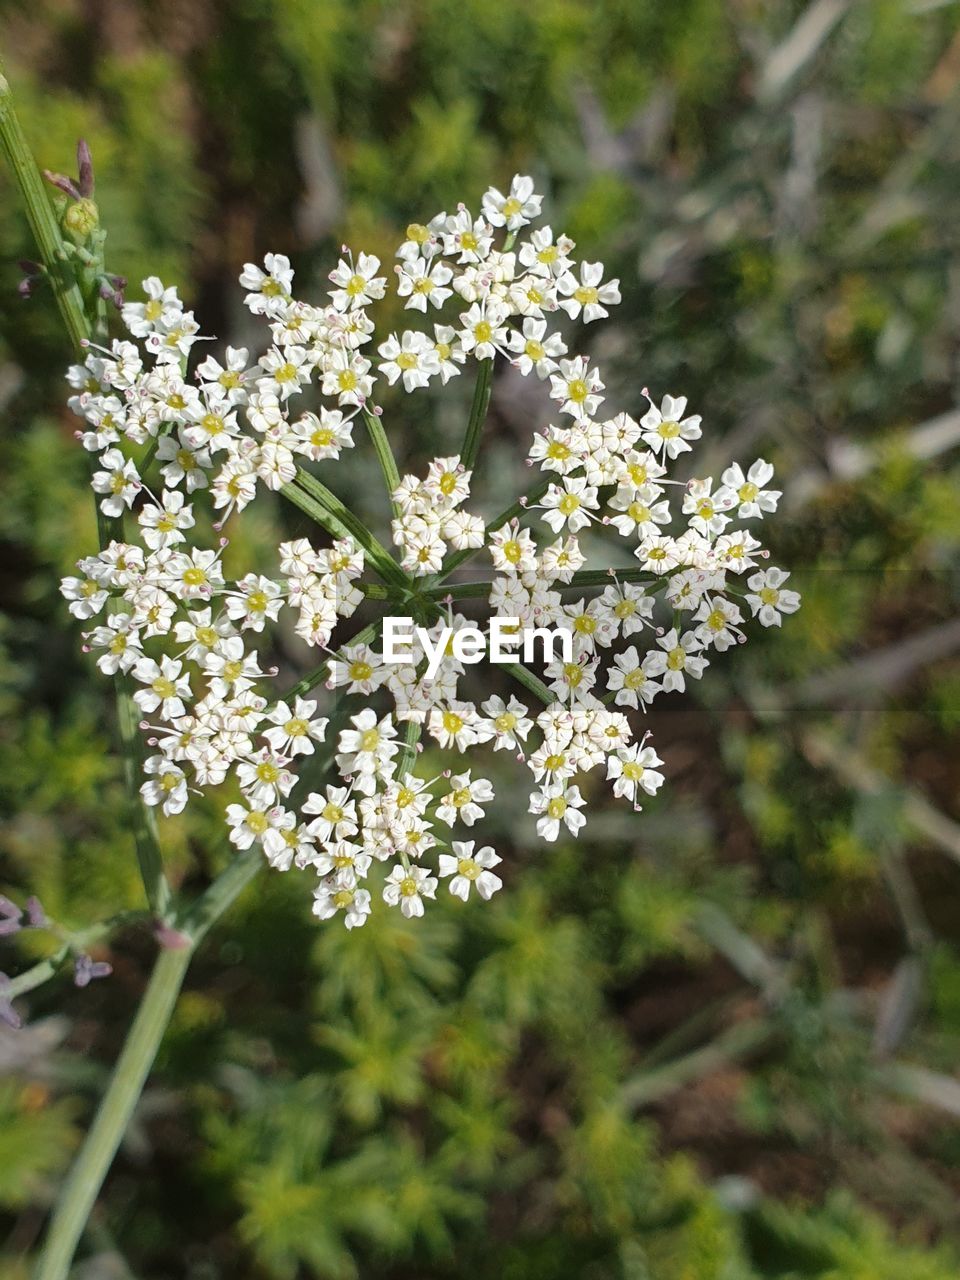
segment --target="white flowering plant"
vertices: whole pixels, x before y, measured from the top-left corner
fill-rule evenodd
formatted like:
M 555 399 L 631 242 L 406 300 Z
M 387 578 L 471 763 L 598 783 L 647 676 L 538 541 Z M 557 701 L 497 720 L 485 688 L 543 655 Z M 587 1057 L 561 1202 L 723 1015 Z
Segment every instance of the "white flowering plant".
M 96 506 L 99 546 L 61 586 L 100 671 L 113 682 L 130 824 L 147 905 L 76 931 L 49 917 L 38 900 L 0 901 L 0 936 L 36 929 L 53 939 L 48 955 L 12 978 L 0 973 L 0 1021 L 20 1025 L 14 1002 L 71 964 L 78 987 L 110 974 L 110 962 L 89 954 L 125 926 L 150 924 L 158 950 L 136 1017 L 53 1213 L 35 1280 L 63 1280 L 155 1058 L 193 955 L 210 929 L 264 865 L 314 874 L 314 913 L 354 928 L 368 921 L 375 897 L 407 917 L 421 916 L 443 882 L 452 897 L 490 899 L 501 887 L 501 857 L 479 834 L 494 794 L 491 760 L 514 758 L 539 840 L 582 831 L 588 800 L 603 786 L 635 809 L 665 781 L 642 717 L 653 699 L 700 679 L 713 656 L 744 640 L 747 617 L 774 627 L 800 603 L 751 530 L 778 506 L 768 462 L 729 466 L 718 480 L 672 477 L 671 468 L 702 436 L 701 420 L 680 396 L 658 395 L 609 416 L 599 368 L 568 346 L 572 323 L 602 320 L 621 294 L 600 263 L 575 262 L 573 240 L 538 222 L 542 199 L 527 176 L 484 194 L 478 216 L 462 206 L 410 227 L 395 256 L 395 290 L 415 325 L 378 337 L 374 317 L 392 274 L 372 255 L 342 251 L 326 301 L 296 299 L 290 261 L 279 253 L 241 271 L 246 307 L 264 324 L 261 349 L 211 348 L 174 288 L 151 276 L 140 302 L 124 301 L 125 280 L 107 271 L 90 149 L 78 145 L 78 178 L 39 172 L 0 72 L 0 140 L 38 248 L 20 293 L 47 282 L 79 362 L 68 371 Z M 538 480 L 492 520 L 469 508 L 496 361 L 543 385 L 556 420 L 531 440 L 527 460 Z M 400 475 L 377 396 L 384 382 L 414 396 L 474 370 L 474 391 L 461 441 L 411 475 Z M 195 795 L 222 789 L 232 855 L 207 888 L 191 901 L 173 891 L 161 851 L 156 814 L 179 815 Z M 478 607 L 508 628 L 561 633 L 563 661 L 504 664 L 517 689 L 473 688 L 458 640 L 471 624 L 461 609 Z M 225 551 L 247 508 L 263 490 L 278 491 L 312 522 L 316 532 L 279 543 L 270 573 L 224 570 Z M 393 510 L 389 539 L 382 539 L 325 481 L 344 451 L 359 448 L 358 424 L 372 447 Z M 289 622 L 320 663 L 286 689 L 271 659 Z M 385 662 L 383 620 L 406 611 L 419 638 L 407 663 Z M 623 543 L 623 568 L 610 568 L 607 544 L 591 536 L 606 530 Z M 119 308 L 128 336 L 111 338 L 108 306 Z M 459 572 L 474 557 L 483 574 L 465 582 Z M 356 631 L 348 622 L 362 607 L 372 618 Z M 603 548 L 601 568 L 589 564 L 591 545 Z M 451 656 L 432 660 L 453 637 Z
M 769 566 L 754 530 L 779 502 L 770 463 L 731 464 L 719 479 L 676 480 L 670 470 L 702 437 L 702 421 L 682 397 L 644 395 L 636 416 L 607 410 L 601 373 L 588 356 L 570 349 L 570 322 L 595 323 L 620 301 L 619 283 L 598 263 L 575 261 L 573 240 L 539 222 L 542 200 L 529 177 L 515 176 L 507 193 L 489 188 L 476 215 L 463 205 L 408 228 L 391 273 L 376 257 L 343 249 L 325 301 L 297 298 L 290 260 L 279 252 L 241 270 L 245 306 L 264 323 L 262 350 L 213 349 L 174 289 L 154 277 L 143 281 L 145 300 L 121 305 L 128 336 L 88 347 L 86 359 L 69 370 L 70 406 L 84 421 L 80 442 L 95 459 L 92 482 L 103 518 L 114 522 L 113 536 L 61 586 L 101 671 L 129 679 L 148 747 L 140 795 L 167 815 L 181 813 L 193 794 L 232 783 L 241 798 L 224 809 L 230 842 L 239 850 L 257 849 L 272 868 L 315 871 L 314 913 L 355 928 L 371 915 L 373 867 L 385 863 L 378 896 L 408 916 L 420 916 L 442 880 L 456 897 L 489 897 L 501 887 L 498 853 L 474 836 L 495 793 L 483 770 L 484 753 L 506 750 L 517 759 L 540 840 L 579 835 L 587 820 L 580 779 L 596 770 L 634 810 L 665 781 L 642 717 L 654 698 L 700 679 L 714 657 L 746 639 L 747 618 L 774 627 L 800 604 L 783 571 Z M 438 636 L 468 625 L 460 600 L 480 601 L 491 617 L 570 632 L 571 656 L 537 671 L 507 663 L 529 701 L 465 687 L 469 675 L 453 655 L 428 672 L 423 645 L 401 666 L 385 664 L 376 620 L 350 636 L 343 627 L 366 600 L 404 609 Z M 527 458 L 540 480 L 492 521 L 469 508 L 495 362 L 542 382 L 557 420 L 532 439 Z M 470 416 L 456 451 L 429 461 L 420 475 L 399 475 L 377 392 L 384 381 L 410 395 L 470 373 L 477 379 Z M 231 529 L 262 489 L 280 491 L 316 522 L 318 535 L 279 543 L 274 572 L 227 578 L 221 563 Z M 357 425 L 369 434 L 392 504 L 391 550 L 325 482 L 344 451 L 358 448 Z M 300 639 L 326 656 L 314 671 L 278 693 L 269 636 L 286 614 Z M 623 541 L 627 564 L 620 570 L 591 568 L 580 536 L 603 526 Z M 378 335 L 375 316 L 391 277 L 417 327 Z M 302 765 L 323 748 L 329 775 L 310 790 L 297 786 Z M 345 692 L 346 723 L 333 728 L 323 691 Z M 464 584 L 454 572 L 473 558 L 493 576 Z M 438 771 L 419 768 L 423 740 L 433 742 L 444 763 Z

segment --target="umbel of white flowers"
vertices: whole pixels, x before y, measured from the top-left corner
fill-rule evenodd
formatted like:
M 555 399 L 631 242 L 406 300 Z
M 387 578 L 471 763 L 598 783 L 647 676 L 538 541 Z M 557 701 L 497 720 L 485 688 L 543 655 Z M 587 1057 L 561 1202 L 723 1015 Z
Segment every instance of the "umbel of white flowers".
M 744 612 L 772 627 L 800 604 L 781 569 L 759 567 L 764 551 L 742 522 L 758 521 L 778 505 L 767 461 L 682 485 L 669 479 L 669 466 L 701 437 L 701 420 L 682 397 L 665 396 L 639 417 L 603 414 L 604 382 L 587 357 L 571 353 L 556 320 L 600 320 L 621 295 L 600 264 L 573 261 L 574 241 L 547 226 L 519 235 L 541 212 L 531 179 L 517 176 L 506 195 L 490 189 L 477 218 L 463 206 L 409 229 L 397 252 L 395 291 L 424 322 L 376 343 L 371 308 L 388 290 L 377 258 L 344 250 L 324 306 L 296 299 L 289 259 L 274 253 L 241 273 L 246 305 L 266 326 L 263 354 L 230 347 L 187 368 L 200 328 L 173 288 L 152 277 L 142 282 L 147 300 L 122 307 L 130 338 L 95 350 L 69 373 L 72 409 L 86 421 L 81 444 L 99 458 L 91 481 L 106 516 L 126 519 L 125 537 L 83 561 L 61 587 L 77 619 L 98 621 L 85 637 L 103 673 L 131 673 L 150 748 L 141 795 L 168 815 L 180 813 L 192 794 L 232 781 L 243 801 L 225 806 L 230 841 L 240 850 L 259 845 L 272 867 L 315 870 L 315 915 L 361 926 L 371 911 L 371 882 L 387 905 L 417 917 L 444 879 L 452 895 L 489 897 L 501 887 L 494 849 L 454 835 L 480 821 L 495 792 L 473 769 L 486 751 L 508 751 L 532 783 L 528 806 L 542 840 L 578 834 L 586 820 L 578 776 L 597 769 L 633 808 L 663 784 L 662 762 L 635 719 L 657 696 L 701 677 L 712 655 L 744 639 Z M 571 632 L 573 659 L 546 665 L 547 703 L 537 713 L 515 697 L 471 700 L 461 688 L 465 665 L 450 658 L 428 679 L 422 645 L 403 666 L 384 664 L 371 630 L 332 646 L 334 631 L 364 600 L 361 580 L 379 544 L 359 534 L 316 547 L 306 537 L 279 544 L 276 573 L 225 579 L 220 529 L 252 503 L 261 485 L 273 491 L 295 482 L 301 463 L 333 465 L 352 440 L 357 418 L 379 427 L 374 398 L 378 375 L 410 392 L 457 377 L 473 361 L 484 376 L 497 355 L 545 383 L 558 421 L 533 438 L 528 461 L 544 475 L 533 499 L 492 527 L 467 509 L 472 474 L 459 455 L 433 459 L 422 477 L 405 475 L 393 491 L 393 538 L 407 582 L 443 578 L 455 555 L 486 554 L 496 572 L 485 598 L 488 615 Z M 360 704 L 332 746 L 334 781 L 292 803 L 298 768 L 324 740 L 328 724 L 315 697 L 277 697 L 260 655 L 285 611 L 306 643 L 332 653 L 325 685 L 355 696 Z M 638 563 L 600 588 L 582 587 L 580 531 L 600 522 L 625 539 Z M 397 725 L 417 726 L 450 760 L 436 777 L 420 776 L 416 751 L 403 749 Z M 469 625 L 438 591 L 433 636 Z M 675 620 L 668 631 L 653 622 L 658 595 Z M 669 501 L 670 485 L 680 500 L 680 530 Z

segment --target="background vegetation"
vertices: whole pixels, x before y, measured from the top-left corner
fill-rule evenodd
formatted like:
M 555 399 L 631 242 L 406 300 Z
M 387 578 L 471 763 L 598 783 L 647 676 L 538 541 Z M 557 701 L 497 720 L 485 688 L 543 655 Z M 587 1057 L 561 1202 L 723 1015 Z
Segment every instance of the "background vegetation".
M 761 454 L 776 462 L 786 495 L 773 550 L 805 593 L 805 607 L 783 630 L 714 665 L 693 698 L 659 700 L 650 720 L 670 783 L 638 820 L 615 809 L 596 814 L 581 842 L 546 850 L 521 842 L 509 795 L 496 814 L 509 888 L 488 906 L 441 905 L 418 925 L 385 916 L 353 935 L 311 923 L 307 882 L 265 872 L 205 945 L 88 1235 L 77 1279 L 277 1280 L 472 1276 L 513 1280 L 948 1280 L 958 1274 L 960 974 L 959 623 L 960 11 L 945 0 L 530 0 L 4 0 L 0 44 L 40 163 L 66 171 L 79 135 L 93 146 L 111 270 L 178 281 L 206 327 L 239 344 L 247 331 L 234 281 L 241 264 L 271 248 L 292 254 L 306 293 L 318 293 L 342 240 L 388 257 L 405 223 L 529 170 L 548 193 L 549 217 L 621 277 L 625 302 L 594 340 L 615 402 L 637 411 L 640 386 L 687 393 L 707 420 L 700 475 Z M 68 352 L 49 296 L 17 300 L 17 258 L 33 256 L 14 190 L 0 185 L 2 652 L 0 656 L 0 888 L 76 928 L 140 901 L 104 684 L 78 649 L 55 583 L 94 542 L 91 506 L 61 379 Z M 53 1194 L 130 1021 L 153 943 L 134 927 L 103 951 L 115 975 L 80 992 L 62 979 L 20 1003 L 28 1025 L 0 1037 L 0 1272 L 23 1278 Z M 545 407 L 506 375 L 498 382 L 480 486 L 503 489 Z M 198 888 L 227 855 L 216 813 L 163 823 L 173 875 Z M 451 409 L 390 420 L 402 460 L 453 439 Z M 244 554 L 253 562 L 296 519 L 279 510 L 244 521 Z M 0 967 L 12 975 L 44 951 L 42 935 L 0 941 Z M 333 482 L 358 503 L 367 455 L 343 463 Z

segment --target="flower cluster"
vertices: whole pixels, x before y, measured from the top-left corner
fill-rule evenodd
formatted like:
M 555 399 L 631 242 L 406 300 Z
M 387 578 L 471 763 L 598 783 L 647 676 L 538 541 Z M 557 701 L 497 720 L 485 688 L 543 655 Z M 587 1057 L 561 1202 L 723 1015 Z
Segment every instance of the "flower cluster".
M 75 617 L 96 623 L 85 638 L 102 672 L 131 680 L 150 746 L 141 796 L 168 815 L 181 813 L 192 793 L 227 783 L 239 798 L 225 807 L 230 840 L 240 850 L 258 846 L 272 866 L 316 871 L 315 915 L 361 926 L 371 910 L 372 867 L 386 863 L 379 896 L 408 916 L 420 915 L 443 879 L 454 896 L 489 898 L 501 886 L 494 849 L 452 836 L 482 820 L 494 787 L 462 759 L 471 749 L 515 755 L 532 778 L 529 807 L 543 840 L 578 834 L 586 822 L 581 777 L 597 770 L 635 809 L 664 782 L 659 755 L 628 715 L 701 677 L 713 655 L 744 639 L 745 611 L 769 627 L 800 604 L 744 524 L 776 510 L 771 466 L 762 460 L 683 484 L 669 477 L 670 465 L 701 437 L 701 420 L 682 398 L 664 396 L 636 420 L 624 411 L 605 418 L 600 370 L 566 346 L 570 320 L 591 324 L 621 299 L 600 263 L 574 262 L 574 241 L 545 225 L 520 236 L 541 210 L 531 179 L 517 176 L 506 194 L 491 188 L 477 217 L 463 206 L 411 227 L 397 252 L 396 294 L 425 321 L 376 343 L 371 310 L 389 287 L 378 258 L 343 251 L 324 305 L 295 298 L 290 261 L 277 253 L 241 272 L 246 305 L 270 335 L 259 356 L 235 347 L 190 364 L 200 327 L 172 289 L 153 277 L 144 281 L 145 301 L 122 307 L 130 337 L 93 350 L 69 375 L 83 445 L 96 459 L 91 482 L 115 536 L 61 585 Z M 423 477 L 404 476 L 391 492 L 398 563 L 358 520 L 350 524 L 304 465 L 332 463 L 351 447 L 358 419 L 387 446 L 374 393 L 379 378 L 410 393 L 461 375 L 472 360 L 485 380 L 498 357 L 541 382 L 556 407 L 556 422 L 534 438 L 528 459 L 542 480 L 503 517 L 489 524 L 466 509 L 477 452 L 472 422 L 460 454 L 434 458 Z M 384 664 L 373 625 L 333 647 L 334 632 L 364 601 L 371 569 L 385 577 L 381 598 L 415 601 L 434 637 L 468 624 L 454 606 L 450 553 L 489 556 L 494 575 L 484 593 L 489 614 L 570 632 L 571 660 L 547 663 L 540 676 L 517 667 L 524 686 L 543 695 L 539 711 L 514 696 L 470 700 L 464 664 L 448 656 L 431 679 L 420 647 L 401 666 Z M 260 486 L 309 498 L 331 544 L 317 548 L 306 537 L 279 544 L 275 573 L 226 578 L 222 529 L 255 498 Z M 271 692 L 270 637 L 288 611 L 300 638 L 331 657 L 285 697 Z M 605 576 L 588 570 L 580 534 L 611 529 L 633 550 L 634 564 Z M 324 685 L 362 701 L 344 727 L 333 730 L 313 691 Z M 451 756 L 449 767 L 428 778 L 416 768 L 421 734 Z M 321 756 L 330 781 L 300 777 L 309 758 Z

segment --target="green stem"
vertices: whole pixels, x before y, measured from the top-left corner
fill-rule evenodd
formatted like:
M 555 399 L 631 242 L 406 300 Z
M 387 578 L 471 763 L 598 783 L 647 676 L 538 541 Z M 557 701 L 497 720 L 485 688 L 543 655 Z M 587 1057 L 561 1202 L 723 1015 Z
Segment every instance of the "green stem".
M 400 475 L 394 455 L 380 417 L 364 409 L 362 414 L 370 438 L 376 453 L 391 501 L 391 506 L 395 517 L 399 516 L 399 510 L 392 496 L 400 483 Z
M 513 676 L 516 680 L 547 705 L 556 700 L 556 696 L 552 690 L 532 672 L 520 663 L 504 663 L 503 667 L 505 671 Z
M 6 999 L 14 999 L 24 995 L 42 985 L 55 976 L 71 956 L 76 956 L 93 944 L 107 937 L 120 927 L 150 920 L 152 916 L 140 911 L 129 911 L 121 913 L 86 929 L 68 934 L 59 948 L 51 955 L 9 981 L 2 991 Z M 58 930 L 62 938 L 64 933 Z
M 468 471 L 474 469 L 479 452 L 480 439 L 488 408 L 491 392 L 494 357 L 479 361 L 479 367 L 470 414 L 461 452 L 461 461 Z
M 75 348 L 79 351 L 90 337 L 91 329 L 86 313 L 82 294 L 64 250 L 59 226 L 42 178 L 14 109 L 10 86 L 0 66 L 0 144 L 21 192 L 28 221 L 43 264 L 47 271 L 64 325 Z
M 143 773 L 143 740 L 139 730 L 138 710 L 130 692 L 129 678 L 118 674 L 115 678 L 117 721 L 122 751 L 124 777 L 128 795 L 136 800 L 130 806 L 132 827 L 140 872 L 150 909 L 160 921 L 168 921 L 172 910 L 172 893 L 164 872 L 155 811 L 141 802 L 139 786 Z
M 304 469 L 299 468 L 295 483 L 284 486 L 281 491 L 284 497 L 300 508 L 333 536 L 339 538 L 351 538 L 361 546 L 372 565 L 384 580 L 405 587 L 408 581 L 406 575 L 387 550 L 350 509 L 346 507 L 334 493 Z
M 182 915 L 177 925 L 186 934 L 195 948 L 216 921 L 229 907 L 242 891 L 255 877 L 265 864 L 262 851 L 255 846 L 234 857 L 228 865 Z
M 131 1118 L 168 1024 L 192 954 L 190 945 L 178 950 L 163 950 L 159 956 L 106 1092 L 101 1101 L 92 1126 L 57 1200 L 47 1241 L 33 1280 L 66 1280 L 76 1248 L 110 1166 Z
M 618 582 L 652 582 L 649 570 L 631 566 L 622 568 L 576 571 L 569 582 L 556 582 L 551 584 L 553 589 L 559 591 L 570 591 L 614 585 Z M 461 583 L 445 583 L 429 588 L 422 593 L 427 598 L 433 600 L 444 600 L 449 594 L 454 600 L 466 598 L 482 598 L 489 594 L 492 581 L 473 581 Z
M 416 755 L 416 748 L 422 733 L 422 725 L 415 721 L 409 721 L 407 726 L 396 772 L 396 779 L 401 782 L 412 766 Z

